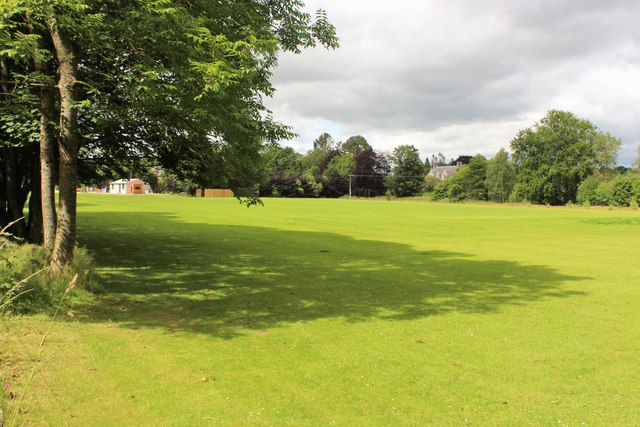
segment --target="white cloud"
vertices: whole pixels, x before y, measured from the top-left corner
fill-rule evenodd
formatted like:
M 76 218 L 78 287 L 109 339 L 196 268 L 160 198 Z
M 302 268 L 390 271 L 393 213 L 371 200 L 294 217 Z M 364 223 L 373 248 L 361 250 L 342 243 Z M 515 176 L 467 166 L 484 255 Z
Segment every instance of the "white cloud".
M 534 124 L 551 108 L 566 109 L 592 121 L 602 129 L 622 138 L 624 144 L 620 162 L 627 165 L 633 160 L 640 137 L 640 33 L 637 23 L 640 18 L 640 2 L 620 0 L 543 0 L 531 2 L 461 0 L 456 2 L 399 0 L 393 3 L 376 1 L 351 0 L 347 2 L 314 0 L 308 2 L 308 10 L 323 7 L 338 29 L 342 47 L 334 52 L 315 48 L 298 55 L 283 55 L 273 79 L 278 93 L 268 103 L 277 119 L 293 126 L 301 137 L 287 143 L 304 152 L 321 132 L 329 132 L 339 141 L 357 133 L 365 136 L 374 147 L 388 152 L 400 144 L 414 144 L 425 155 L 441 152 L 449 157 L 465 154 L 493 155 L 500 147 L 506 147 L 517 130 Z

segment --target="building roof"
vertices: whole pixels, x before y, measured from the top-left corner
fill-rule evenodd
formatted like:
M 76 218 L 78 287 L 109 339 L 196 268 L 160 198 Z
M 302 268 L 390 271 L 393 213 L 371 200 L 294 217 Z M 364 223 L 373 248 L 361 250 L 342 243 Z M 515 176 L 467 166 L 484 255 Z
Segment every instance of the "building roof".
M 458 166 L 435 166 L 433 169 L 433 170 L 438 171 L 447 171 L 454 172 L 458 170 Z
M 126 179 L 118 179 L 120 180 L 110 182 L 110 184 L 125 184 L 138 183 L 143 184 L 145 183 L 141 180 L 136 178 L 134 178 L 130 180 Z
M 442 180 L 455 173 L 459 168 L 458 166 L 434 166 L 429 173 L 430 176 L 434 176 Z

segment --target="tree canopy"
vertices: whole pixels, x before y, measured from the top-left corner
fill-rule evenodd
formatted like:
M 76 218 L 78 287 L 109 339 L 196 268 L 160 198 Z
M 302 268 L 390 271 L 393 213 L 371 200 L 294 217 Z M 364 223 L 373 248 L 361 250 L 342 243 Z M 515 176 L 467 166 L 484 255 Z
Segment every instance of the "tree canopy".
M 579 118 L 570 112 L 551 110 L 543 119 L 531 128 L 521 130 L 511 142 L 514 162 L 518 173 L 518 182 L 525 197 L 535 203 L 558 205 L 576 200 L 577 189 L 582 180 L 592 173 L 596 167 L 595 154 L 595 140 L 598 133 L 597 129 L 590 121 Z
M 45 245 L 49 229 L 54 228 L 53 264 L 61 266 L 71 259 L 75 242 L 75 194 L 79 160 L 93 164 L 119 164 L 152 157 L 182 178 L 201 185 L 216 184 L 233 186 L 257 181 L 261 173 L 257 162 L 263 143 L 293 136 L 289 128 L 274 121 L 261 100 L 275 91 L 269 80 L 280 50 L 297 52 L 317 44 L 332 48 L 338 45 L 335 30 L 321 9 L 314 18 L 303 10 L 303 3 L 297 0 L 199 1 L 178 0 L 118 2 L 111 0 L 6 0 L 0 7 L 0 53 L 3 86 L 2 109 L 4 125 L 9 121 L 6 110 L 17 107 L 17 114 L 25 116 L 37 106 L 30 123 L 41 131 L 38 139 L 30 146 L 40 145 L 43 217 L 51 216 L 44 202 L 53 200 L 53 183 L 57 182 L 60 189 L 59 206 L 53 222 L 45 221 Z M 21 144 L 27 147 L 29 139 L 21 136 Z M 5 167 L 15 167 L 16 163 L 3 161 Z M 5 160 L 13 157 L 13 153 L 2 153 Z M 3 136 L 3 148 L 8 139 Z
M 342 151 L 349 154 L 355 155 L 359 153 L 364 150 L 373 148 L 371 146 L 364 137 L 360 135 L 355 135 L 357 136 L 352 136 L 347 139 L 341 146 Z
M 508 157 L 508 153 L 504 149 L 500 149 L 496 156 L 487 163 L 486 179 L 488 195 L 488 199 L 495 202 L 503 203 L 508 200 L 516 181 L 516 176 L 514 168 Z
M 412 196 L 421 193 L 425 173 L 423 164 L 420 158 L 417 148 L 411 145 L 402 145 L 395 148 L 391 156 L 392 170 L 392 174 L 388 180 L 388 184 L 389 188 L 394 195 L 400 197 Z

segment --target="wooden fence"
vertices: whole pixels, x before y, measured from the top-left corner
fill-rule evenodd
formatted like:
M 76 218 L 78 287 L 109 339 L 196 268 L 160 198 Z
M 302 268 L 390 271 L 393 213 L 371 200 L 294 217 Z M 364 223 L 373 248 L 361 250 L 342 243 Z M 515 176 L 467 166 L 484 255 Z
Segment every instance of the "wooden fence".
M 216 198 L 225 197 L 234 197 L 233 191 L 229 189 L 196 189 L 195 197 Z

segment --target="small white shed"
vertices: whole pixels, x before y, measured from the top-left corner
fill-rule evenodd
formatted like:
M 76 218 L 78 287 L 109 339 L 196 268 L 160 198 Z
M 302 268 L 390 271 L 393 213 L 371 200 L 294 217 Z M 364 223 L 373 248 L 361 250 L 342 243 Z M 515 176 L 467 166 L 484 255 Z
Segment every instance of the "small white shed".
M 114 194 L 128 194 L 129 192 L 129 180 L 125 179 L 120 179 L 116 181 L 114 181 L 109 183 L 109 193 Z
M 125 179 L 121 179 L 109 183 L 109 193 L 114 194 L 148 194 L 152 192 L 150 185 L 146 184 L 142 180 L 135 178 L 130 179 L 132 180 Z

